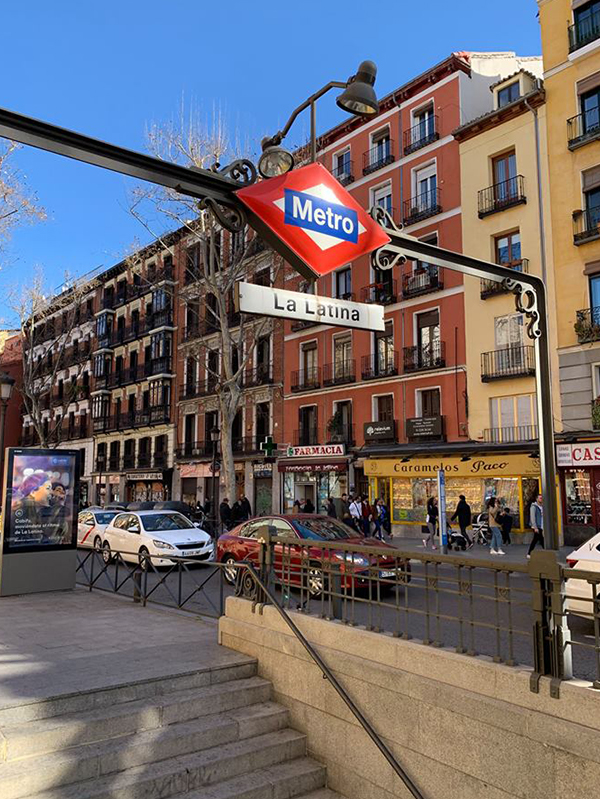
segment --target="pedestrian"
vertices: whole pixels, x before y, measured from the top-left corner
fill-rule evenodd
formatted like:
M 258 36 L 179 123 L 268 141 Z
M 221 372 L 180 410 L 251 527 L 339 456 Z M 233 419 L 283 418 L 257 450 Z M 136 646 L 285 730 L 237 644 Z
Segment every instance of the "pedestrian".
M 501 517 L 501 511 L 500 507 L 497 503 L 495 497 L 490 497 L 487 503 L 489 527 L 491 532 L 490 555 L 505 555 L 504 551 L 501 549 L 502 541 L 500 515 Z
M 246 495 L 243 495 L 241 499 L 242 504 L 245 512 L 245 518 L 248 519 L 252 518 L 252 511 L 250 502 Z
M 229 504 L 228 498 L 224 498 L 220 505 L 219 511 L 221 524 L 222 524 L 224 529 L 227 531 L 231 528 L 232 520 L 232 510 Z
M 304 503 L 303 512 L 306 513 L 314 513 L 315 511 L 315 506 L 309 496 L 305 501 Z
M 357 497 L 352 500 L 349 505 L 349 509 L 352 525 L 354 529 L 360 532 L 362 528 L 362 505 L 359 494 Z
M 428 530 L 428 535 L 423 540 L 423 547 L 428 549 L 428 545 L 431 541 L 432 549 L 434 550 L 438 549 L 435 543 L 436 537 L 436 530 L 439 519 L 439 510 L 436 497 L 430 497 L 427 503 L 427 509 L 426 522 Z
M 543 518 L 542 495 L 538 494 L 535 503 L 532 504 L 530 510 L 530 526 L 534 529 L 534 534 L 528 550 L 527 559 L 529 559 L 534 548 L 539 543 L 542 548 L 545 548 L 543 532 Z
M 352 517 L 350 511 L 350 505 L 347 494 L 343 492 L 341 499 L 341 521 L 350 527 L 353 527 Z
M 461 494 L 454 513 L 451 518 L 451 521 L 458 520 L 461 533 L 464 537 L 468 544 L 469 548 L 473 547 L 473 542 L 467 532 L 467 527 L 471 525 L 472 515 L 470 506 L 466 501 L 465 495 Z
M 382 497 L 381 499 L 376 499 L 373 508 L 374 512 L 375 536 L 381 540 L 384 540 L 383 531 L 387 513 L 387 508 Z
M 382 521 L 382 526 L 385 531 L 391 538 L 391 521 L 389 509 L 385 501 L 385 497 L 381 497 L 379 501 L 380 512 L 383 518 Z
M 332 497 L 328 497 L 327 510 L 327 516 L 332 518 L 337 519 L 337 513 L 334 501 Z
M 511 539 L 510 534 L 512 529 L 513 523 L 513 518 L 510 509 L 506 506 L 500 518 L 502 537 L 503 544 L 507 545 L 511 545 Z
M 234 503 L 231 509 L 231 518 L 232 526 L 235 526 L 246 519 L 245 510 L 242 503 L 240 499 L 237 499 Z
M 373 518 L 373 514 L 371 506 L 366 495 L 362 495 L 361 500 L 362 531 L 365 537 L 370 537 L 371 533 L 371 523 Z
M 292 513 L 295 514 L 299 514 L 301 511 L 301 504 L 299 499 L 296 499 L 293 504 Z

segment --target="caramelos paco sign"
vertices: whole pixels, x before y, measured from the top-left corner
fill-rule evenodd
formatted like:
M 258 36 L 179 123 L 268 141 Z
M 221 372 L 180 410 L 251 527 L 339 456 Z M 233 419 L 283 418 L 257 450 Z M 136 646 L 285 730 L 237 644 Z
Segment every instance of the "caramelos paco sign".
M 500 456 L 475 456 L 469 461 L 462 461 L 460 457 L 436 458 L 414 458 L 407 462 L 403 462 L 399 459 L 368 459 L 364 465 L 365 474 L 369 476 L 394 477 L 430 477 L 436 480 L 438 471 L 443 470 L 448 477 L 469 477 L 478 478 L 508 476 L 514 477 L 521 476 L 538 476 L 540 471 L 539 459 L 533 459 L 524 454 Z

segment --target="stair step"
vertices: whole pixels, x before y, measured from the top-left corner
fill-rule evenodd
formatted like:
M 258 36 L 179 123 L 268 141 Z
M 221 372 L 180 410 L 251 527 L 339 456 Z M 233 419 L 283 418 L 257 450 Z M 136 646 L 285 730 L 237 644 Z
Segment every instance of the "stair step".
M 188 721 L 268 701 L 271 693 L 271 684 L 260 677 L 250 677 L 189 690 L 171 692 L 147 699 L 128 702 L 85 712 L 51 717 L 12 726 L 0 727 L 0 760 L 11 761 L 20 758 L 54 752 L 75 746 L 102 741 L 137 732 L 156 729 L 171 724 Z
M 0 796 L 4 799 L 19 799 L 48 788 L 101 777 L 108 774 L 185 755 L 191 754 L 285 729 L 288 722 L 288 714 L 286 709 L 274 703 L 264 703 L 188 722 L 176 724 L 101 742 L 72 747 L 61 752 L 13 761 L 0 765 Z
M 256 675 L 257 670 L 256 659 L 248 658 L 245 662 L 188 672 L 171 676 L 131 681 L 120 685 L 17 704 L 6 707 L 0 707 L 0 726 L 19 724 L 38 719 L 47 718 L 68 714 L 88 712 L 96 708 L 109 707 L 119 704 L 161 696 L 173 692 L 193 689 L 240 679 L 246 679 Z
M 218 783 L 203 789 L 172 798 L 175 799 L 290 799 L 294 797 L 313 796 L 313 789 L 322 787 L 326 780 L 326 769 L 315 761 L 304 757 L 266 768 L 253 771 L 230 780 Z M 335 799 L 333 795 L 328 799 Z
M 132 768 L 113 774 L 65 786 L 53 787 L 35 794 L 29 794 L 26 799 L 151 799 L 163 799 L 200 790 L 212 784 L 251 772 L 253 768 L 264 769 L 282 762 L 304 757 L 306 753 L 306 739 L 303 734 L 288 729 L 221 746 L 214 747 L 199 753 L 172 758 L 160 762 Z
M 307 794 L 303 794 L 299 799 L 345 799 L 342 795 L 329 789 L 325 788 L 318 789 Z

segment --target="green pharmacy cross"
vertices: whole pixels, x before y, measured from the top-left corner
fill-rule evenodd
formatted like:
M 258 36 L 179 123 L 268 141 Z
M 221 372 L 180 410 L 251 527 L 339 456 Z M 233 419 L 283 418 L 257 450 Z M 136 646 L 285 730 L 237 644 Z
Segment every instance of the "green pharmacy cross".
M 261 450 L 267 457 L 272 457 L 278 446 L 273 440 L 272 436 L 268 435 L 265 439 L 260 445 Z

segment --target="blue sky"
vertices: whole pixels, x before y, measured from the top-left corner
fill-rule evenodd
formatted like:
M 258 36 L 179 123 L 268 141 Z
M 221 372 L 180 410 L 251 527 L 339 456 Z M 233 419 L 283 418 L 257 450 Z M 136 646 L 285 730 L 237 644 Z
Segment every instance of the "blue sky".
M 205 0 L 105 0 L 98 2 L 32 0 L 7 5 L 2 14 L 3 30 L 0 52 L 0 106 L 142 151 L 146 126 L 174 116 L 183 98 L 209 115 L 218 104 L 231 127 L 253 142 L 277 130 L 297 104 L 330 80 L 345 80 L 365 57 L 375 60 L 379 69 L 376 90 L 381 96 L 456 50 L 514 50 L 522 56 L 541 53 L 536 0 L 503 0 L 500 14 L 497 4 L 462 0 L 415 3 L 404 0 L 381 0 L 376 4 L 346 0 L 306 0 L 301 3 L 243 0 L 210 3 Z M 48 222 L 19 230 L 11 242 L 11 264 L 0 277 L 0 292 L 6 285 L 25 281 L 38 265 L 44 268 L 50 286 L 59 285 L 65 271 L 79 275 L 102 264 L 107 267 L 118 260 L 136 238 L 145 239 L 144 231 L 127 211 L 128 178 L 32 149 L 20 151 L 17 162 L 48 212 Z M 318 124 L 321 131 L 342 120 L 333 91 L 318 104 Z M 287 140 L 296 145 L 306 138 L 309 119 L 300 119 Z

